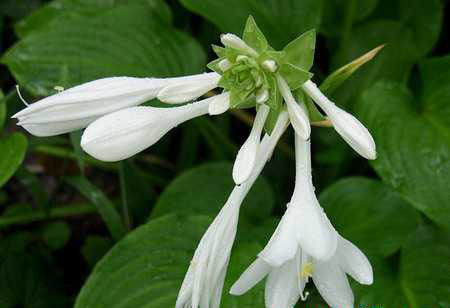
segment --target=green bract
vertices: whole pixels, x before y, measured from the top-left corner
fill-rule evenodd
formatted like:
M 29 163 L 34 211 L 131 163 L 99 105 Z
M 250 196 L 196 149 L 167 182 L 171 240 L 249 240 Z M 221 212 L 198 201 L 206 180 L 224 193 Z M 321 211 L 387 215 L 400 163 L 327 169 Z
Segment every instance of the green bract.
M 300 89 L 296 92 L 301 92 L 300 86 L 313 76 L 309 71 L 313 62 L 315 46 L 315 31 L 311 30 L 303 34 L 291 42 L 281 51 L 275 51 L 268 43 L 264 35 L 251 15 L 247 21 L 242 37 L 245 43 L 256 51 L 255 54 L 229 47 L 212 46 L 218 58 L 207 65 L 210 69 L 222 75 L 218 85 L 230 93 L 230 106 L 234 108 L 244 108 L 253 107 L 262 102 L 271 108 L 265 127 L 267 133 L 271 132 L 279 113 L 283 110 L 283 100 L 277 86 L 276 74 L 280 74 L 287 82 L 291 90 Z

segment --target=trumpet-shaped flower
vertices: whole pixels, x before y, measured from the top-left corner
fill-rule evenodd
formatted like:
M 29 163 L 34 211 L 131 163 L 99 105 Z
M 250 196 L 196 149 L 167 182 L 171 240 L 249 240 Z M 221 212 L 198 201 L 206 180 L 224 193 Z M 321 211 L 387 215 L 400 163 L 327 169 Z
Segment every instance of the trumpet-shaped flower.
M 308 254 L 299 247 L 293 258 L 278 266 L 274 266 L 258 257 L 232 286 L 230 293 L 236 295 L 244 294 L 266 276 L 265 298 L 266 308 L 276 308 L 280 307 L 293 308 L 299 299 L 306 300 L 308 294 L 303 291 L 310 277 L 325 301 L 333 308 L 353 308 L 354 297 L 346 276 L 348 274 L 361 284 L 371 284 L 373 280 L 372 268 L 366 256 L 354 245 L 349 241 L 338 235 L 338 243 L 336 251 L 332 257 L 326 261 L 318 260 Z
M 311 175 L 311 165 L 310 142 L 296 135 L 295 141 L 296 149 L 296 175 L 294 192 L 290 202 L 277 228 L 265 249 L 258 256 L 271 265 L 278 266 L 293 258 L 299 246 L 307 253 L 317 259 L 322 260 L 327 260 L 334 254 L 337 244 L 337 236 L 335 231 L 319 204 L 315 195 Z
M 287 113 L 281 113 L 275 127 L 271 135 L 266 135 L 261 142 L 258 152 L 258 159 L 248 180 L 240 186 L 235 186 L 227 201 L 206 232 L 203 236 L 195 252 L 192 260 L 179 292 L 176 308 L 184 308 L 188 307 L 195 308 L 199 307 L 204 308 L 210 307 L 215 308 L 219 307 L 226 269 L 229 261 L 231 251 L 236 233 L 240 205 L 265 165 L 277 143 L 287 126 L 288 122 Z
M 12 116 L 19 120 L 18 124 L 34 135 L 41 136 L 49 136 L 61 134 L 82 128 L 103 115 L 125 108 L 141 104 L 156 97 L 160 91 L 169 86 L 188 87 L 193 83 L 208 85 L 217 80 L 218 76 L 215 72 L 184 77 L 172 78 L 147 78 L 117 77 L 105 78 L 93 81 L 65 90 L 34 103 Z

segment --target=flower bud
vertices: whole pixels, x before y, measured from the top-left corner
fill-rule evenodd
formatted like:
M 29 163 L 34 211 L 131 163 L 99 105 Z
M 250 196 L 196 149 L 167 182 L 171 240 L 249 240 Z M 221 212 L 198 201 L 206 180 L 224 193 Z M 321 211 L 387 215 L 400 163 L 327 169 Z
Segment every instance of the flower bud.
M 107 161 L 118 161 L 128 158 L 154 144 L 170 130 L 185 121 L 204 114 L 208 113 L 208 106 L 213 97 L 205 100 L 183 106 L 170 108 L 142 107 L 133 107 L 121 110 L 107 115 L 95 121 L 88 126 L 84 132 L 81 139 L 81 147 L 90 155 L 100 160 Z

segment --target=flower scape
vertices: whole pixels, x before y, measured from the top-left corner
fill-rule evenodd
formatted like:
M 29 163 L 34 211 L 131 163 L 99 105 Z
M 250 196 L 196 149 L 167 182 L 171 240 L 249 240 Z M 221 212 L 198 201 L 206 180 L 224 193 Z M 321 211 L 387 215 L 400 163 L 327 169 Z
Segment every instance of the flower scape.
M 13 116 L 24 129 L 36 136 L 49 136 L 61 134 L 86 127 L 81 139 L 81 148 L 91 156 L 104 161 L 119 161 L 130 157 L 153 145 L 170 130 L 183 122 L 205 114 L 218 115 L 232 108 L 256 108 L 256 116 L 248 138 L 237 153 L 232 173 L 235 186 L 228 199 L 201 239 L 181 286 L 175 308 L 218 308 L 233 244 L 236 235 L 240 205 L 272 154 L 281 136 L 291 124 L 295 134 L 295 161 L 296 165 L 295 188 L 286 210 L 272 237 L 256 259 L 234 284 L 229 293 L 240 296 L 266 277 L 265 300 L 267 308 L 292 308 L 299 299 L 305 300 L 308 294 L 303 289 L 311 278 L 324 300 L 333 308 L 353 308 L 354 299 L 346 274 L 362 284 L 371 284 L 373 280 L 372 268 L 364 254 L 335 230 L 317 200 L 312 182 L 310 141 L 311 123 L 317 122 L 332 126 L 355 151 L 367 159 L 376 159 L 375 143 L 367 129 L 353 116 L 340 108 L 327 98 L 311 79 L 312 75 L 309 71 L 313 63 L 315 46 L 315 31 L 309 31 L 292 41 L 281 51 L 275 51 L 269 44 L 252 17 L 248 18 L 242 38 L 232 34 L 223 34 L 220 39 L 224 47 L 212 46 L 218 58 L 207 65 L 213 72 L 174 78 L 149 78 L 115 77 L 99 79 L 62 91 L 30 105 Z M 161 108 L 138 105 L 155 98 L 167 104 L 183 104 L 169 108 Z M 203 99 L 197 99 L 216 88 L 220 88 L 222 93 Z M 319 106 L 326 116 L 322 115 L 315 105 Z

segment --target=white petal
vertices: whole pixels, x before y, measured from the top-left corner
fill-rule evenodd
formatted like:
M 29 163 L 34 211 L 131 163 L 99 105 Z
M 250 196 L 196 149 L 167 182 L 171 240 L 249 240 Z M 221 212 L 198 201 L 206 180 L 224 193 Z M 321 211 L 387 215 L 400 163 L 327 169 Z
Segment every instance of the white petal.
M 87 153 L 96 158 L 105 161 L 117 161 L 130 157 L 152 145 L 171 129 L 181 123 L 192 118 L 206 113 L 210 99 L 207 99 L 199 102 L 179 107 L 171 108 L 139 107 L 133 107 L 121 110 L 107 115 L 95 121 L 88 126 L 84 132 L 81 141 L 81 146 Z
M 293 259 L 299 247 L 297 231 L 297 216 L 295 213 L 295 208 L 289 205 L 275 231 L 265 248 L 257 255 L 272 266 L 278 267 L 289 260 Z
M 332 257 L 336 251 L 337 243 L 337 233 L 332 226 L 323 210 L 320 206 L 315 195 L 311 175 L 311 156 L 310 141 L 305 141 L 296 134 L 295 139 L 296 165 L 296 181 L 294 193 L 291 202 L 292 212 L 296 217 L 295 221 L 297 226 L 296 232 L 300 246 L 304 249 L 306 253 L 320 260 L 326 260 Z
M 174 82 L 160 90 L 157 97 L 160 101 L 167 103 L 172 103 L 176 104 L 188 102 L 194 100 L 203 95 L 209 91 L 217 87 L 218 82 L 220 78 L 220 75 L 212 75 L 212 77 L 208 79 L 191 81 L 185 81 L 178 83 Z
M 226 92 L 215 96 L 214 98 L 209 105 L 208 109 L 208 113 L 211 115 L 218 115 L 223 113 L 227 111 L 230 107 L 230 92 Z
M 311 130 L 308 116 L 305 111 L 295 100 L 286 81 L 280 76 L 282 75 L 277 74 L 277 80 L 278 86 L 283 97 L 286 102 L 287 107 L 291 123 L 293 127 L 297 134 L 305 140 L 309 139 L 310 134 Z
M 73 131 L 79 129 L 88 125 L 96 119 L 96 117 L 91 118 L 87 118 L 79 120 L 72 120 L 68 121 L 54 122 L 50 124 L 47 123 L 43 124 L 17 124 L 22 127 L 26 130 L 33 135 L 40 137 L 53 136 Z
M 311 80 L 304 83 L 303 88 L 307 93 L 324 111 L 327 114 L 335 129 L 350 146 L 358 153 L 362 156 L 368 159 L 376 159 L 376 145 L 370 133 L 364 125 L 352 115 L 343 110 L 338 107 L 325 96 Z
M 245 293 L 252 288 L 268 274 L 272 268 L 272 267 L 261 258 L 257 258 L 242 274 L 239 278 L 233 285 L 230 290 L 230 294 L 235 295 L 241 295 Z
M 369 285 L 373 283 L 373 271 L 370 263 L 366 256 L 352 243 L 339 235 L 338 246 L 336 255 L 338 262 L 342 269 L 360 283 L 363 284 Z
M 214 291 L 212 295 L 211 302 L 211 308 L 220 308 L 220 305 L 223 288 L 229 260 L 228 260 L 226 265 L 225 265 L 221 271 L 219 278 L 218 278 L 216 286 L 214 287 Z
M 281 266 L 271 271 L 266 281 L 265 294 L 265 302 L 267 308 L 293 308 L 298 300 L 303 289 L 299 291 L 298 286 L 299 273 L 297 270 L 298 267 L 295 259 L 288 261 Z
M 238 152 L 233 168 L 232 174 L 235 183 L 239 185 L 246 181 L 250 176 L 255 164 L 256 158 L 257 153 L 260 142 L 261 134 L 270 109 L 265 105 L 261 105 L 259 108 L 256 116 L 249 136 L 242 146 Z
M 312 278 L 317 289 L 325 301 L 333 308 L 353 308 L 354 299 L 353 294 L 345 274 L 334 259 L 329 260 L 331 261 L 321 262 L 319 261 L 315 263 Z
M 222 34 L 220 37 L 221 41 L 224 46 L 232 48 L 241 51 L 250 55 L 254 57 L 258 57 L 259 56 L 257 52 L 252 48 L 245 43 L 242 39 L 235 35 L 230 33 L 226 33 L 228 34 Z

